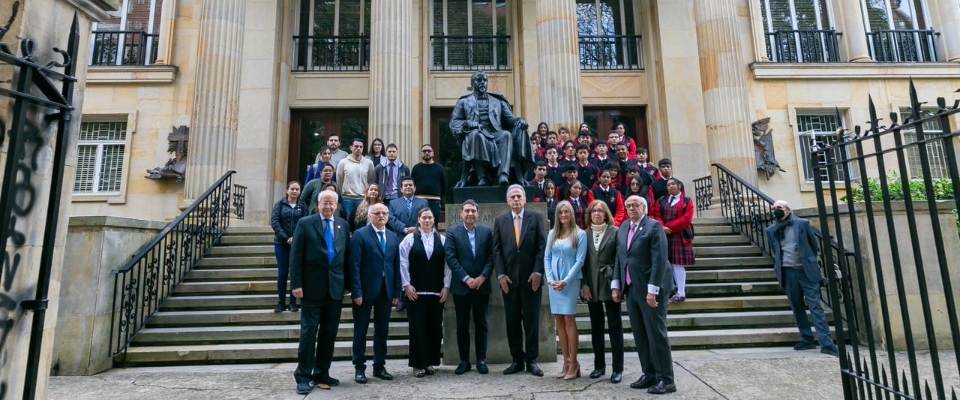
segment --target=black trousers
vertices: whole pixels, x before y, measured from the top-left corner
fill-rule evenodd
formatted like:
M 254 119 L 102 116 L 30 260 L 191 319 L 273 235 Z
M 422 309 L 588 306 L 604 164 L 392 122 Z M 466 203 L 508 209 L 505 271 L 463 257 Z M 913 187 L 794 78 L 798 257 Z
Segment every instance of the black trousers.
M 342 302 L 327 298 L 325 301 L 313 301 L 303 300 L 301 311 L 301 327 L 298 351 L 298 365 L 294 373 L 297 383 L 306 383 L 328 374 L 331 363 L 341 314 Z
M 609 300 L 607 301 L 587 302 L 591 327 L 591 336 L 595 359 L 594 364 L 595 369 L 605 368 L 606 364 L 605 359 L 604 322 L 604 307 L 606 310 L 606 319 L 611 346 L 613 361 L 613 372 L 623 372 L 624 360 L 624 338 L 620 304 Z
M 373 346 L 374 354 L 373 363 L 375 368 L 384 366 L 387 349 L 386 343 L 388 334 L 388 327 L 392 306 L 392 300 L 386 295 L 386 283 L 384 283 L 379 294 L 374 296 L 364 295 L 362 305 L 358 306 L 354 303 L 352 308 L 354 319 L 354 333 L 352 348 L 352 361 L 357 371 L 365 371 L 366 353 L 366 337 L 369 326 L 372 310 L 374 322 L 374 331 Z
M 672 363 L 672 355 L 667 330 L 667 310 L 669 293 L 663 289 L 656 297 L 658 306 L 655 310 L 647 304 L 645 288 L 642 284 L 635 288 L 628 287 L 625 295 L 631 327 L 643 373 L 654 377 L 655 381 L 663 381 L 668 384 L 674 383 L 674 373 Z
M 531 288 L 529 283 L 521 282 L 518 286 L 510 289 L 509 293 L 503 293 L 508 343 L 513 361 L 518 363 L 523 362 L 531 363 L 536 361 L 539 354 L 539 337 L 541 294 L 542 287 L 535 292 Z
M 467 295 L 453 295 L 456 316 L 457 338 L 460 361 L 469 363 L 470 343 L 469 332 L 471 313 L 474 326 L 474 337 L 476 349 L 476 361 L 485 361 L 488 341 L 488 323 L 487 318 L 490 294 L 484 294 L 477 290 L 470 290 Z
M 409 366 L 418 369 L 425 369 L 430 366 L 439 365 L 441 357 L 443 306 L 439 301 L 439 296 L 419 296 L 416 301 L 408 301 L 409 345 Z

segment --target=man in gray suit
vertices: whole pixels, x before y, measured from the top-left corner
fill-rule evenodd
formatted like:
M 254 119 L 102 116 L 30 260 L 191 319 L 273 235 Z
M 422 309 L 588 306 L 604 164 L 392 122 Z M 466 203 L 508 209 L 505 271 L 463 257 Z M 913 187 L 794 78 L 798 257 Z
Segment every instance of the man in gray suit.
M 298 222 L 293 238 L 290 262 L 290 275 L 292 294 L 301 301 L 301 328 L 298 352 L 298 365 L 294 375 L 297 382 L 297 394 L 308 395 L 315 383 L 330 386 L 337 386 L 340 382 L 329 375 L 335 341 L 340 319 L 344 289 L 344 267 L 348 262 L 348 244 L 350 237 L 349 224 L 344 220 L 334 216 L 338 203 L 337 193 L 323 190 L 319 195 L 319 205 L 320 213 L 303 218 Z
M 489 370 L 485 362 L 488 330 L 487 313 L 492 284 L 488 280 L 493 271 L 492 256 L 492 248 L 493 236 L 491 228 L 477 224 L 479 213 L 477 203 L 472 200 L 467 200 L 462 205 L 461 218 L 463 222 L 450 228 L 446 234 L 445 251 L 446 261 L 453 275 L 450 289 L 453 295 L 456 315 L 458 351 L 461 361 L 455 372 L 456 376 L 470 371 L 469 355 L 470 343 L 469 326 L 472 313 L 474 323 L 477 369 L 481 374 L 486 374 Z
M 772 250 L 776 275 L 781 286 L 787 293 L 802 340 L 793 347 L 797 350 L 807 350 L 816 348 L 813 335 L 806 312 L 808 306 L 818 335 L 822 353 L 834 356 L 839 356 L 839 350 L 830 337 L 830 331 L 821 302 L 820 283 L 824 280 L 817 262 L 817 255 L 819 251 L 819 243 L 809 222 L 794 215 L 789 204 L 783 200 L 779 200 L 774 203 L 774 221 L 765 231 Z
M 676 391 L 673 371 L 671 350 L 667 332 L 667 300 L 673 285 L 672 268 L 668 260 L 667 238 L 661 224 L 647 215 L 647 201 L 639 196 L 631 196 L 624 202 L 629 219 L 620 226 L 617 238 L 617 252 L 614 279 L 611 283 L 613 301 L 618 302 L 622 299 L 626 302 L 631 326 L 644 375 L 629 386 L 635 389 L 648 388 L 649 394 L 664 394 Z

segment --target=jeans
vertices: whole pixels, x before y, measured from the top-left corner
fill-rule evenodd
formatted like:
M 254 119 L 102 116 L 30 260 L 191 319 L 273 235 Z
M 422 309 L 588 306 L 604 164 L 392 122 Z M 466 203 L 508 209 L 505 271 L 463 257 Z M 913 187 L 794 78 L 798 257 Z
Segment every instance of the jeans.
M 795 317 L 801 337 L 801 342 L 811 344 L 815 341 L 806 312 L 808 306 L 813 321 L 813 325 L 818 332 L 820 347 L 831 347 L 835 345 L 830 336 L 830 329 L 821 302 L 820 282 L 810 282 L 803 270 L 783 266 L 782 271 L 785 276 L 785 290 Z
M 286 304 L 284 300 L 287 293 L 287 284 L 289 276 L 289 270 L 291 245 L 284 243 L 275 243 L 275 251 L 277 262 L 277 269 L 278 273 L 277 282 L 277 288 L 279 300 L 277 304 Z M 291 291 L 289 295 L 289 304 L 296 304 L 296 300 Z
M 341 201 L 342 207 L 343 205 L 345 215 L 349 218 L 352 218 L 354 210 L 357 208 L 362 201 L 362 199 L 352 199 L 343 197 Z

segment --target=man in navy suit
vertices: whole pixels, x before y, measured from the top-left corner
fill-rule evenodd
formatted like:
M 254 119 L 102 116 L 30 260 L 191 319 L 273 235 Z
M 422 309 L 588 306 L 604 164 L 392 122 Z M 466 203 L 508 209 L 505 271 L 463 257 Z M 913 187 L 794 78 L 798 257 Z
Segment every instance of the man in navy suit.
M 412 177 L 407 176 L 402 179 L 400 185 L 401 196 L 389 202 L 389 228 L 401 238 L 417 229 L 417 215 L 420 209 L 429 207 L 428 200 L 414 197 L 416 187 Z
M 815 349 L 814 338 L 806 312 L 808 306 L 818 335 L 822 353 L 834 356 L 839 356 L 839 350 L 831 338 L 829 326 L 820 300 L 821 296 L 820 288 L 823 277 L 817 262 L 817 257 L 819 250 L 819 242 L 809 221 L 795 216 L 792 212 L 790 204 L 783 200 L 779 200 L 774 203 L 774 222 L 765 230 L 773 254 L 775 272 L 781 287 L 785 290 L 801 335 L 801 341 L 793 347 L 797 350 Z
M 379 203 L 368 207 L 368 220 L 370 224 L 357 230 L 351 239 L 351 296 L 353 300 L 354 334 L 352 353 L 352 360 L 356 370 L 355 381 L 362 384 L 367 382 L 365 371 L 366 336 L 372 309 L 374 321 L 374 376 L 384 380 L 392 380 L 393 376 L 385 370 L 386 345 L 391 307 L 398 305 L 398 298 L 401 292 L 399 270 L 399 243 L 397 235 L 386 229 L 389 213 L 387 206 Z
M 308 395 L 314 382 L 333 387 L 339 384 L 338 380 L 330 377 L 329 373 L 341 311 L 344 292 L 344 272 L 349 260 L 348 244 L 350 236 L 349 225 L 345 220 L 334 217 L 338 198 L 337 193 L 330 191 L 321 191 L 318 202 L 320 213 L 303 218 L 298 223 L 293 238 L 290 263 L 290 275 L 292 294 L 301 301 L 301 329 L 298 353 L 298 365 L 294 375 L 297 382 L 297 394 Z
M 488 330 L 487 313 L 491 289 L 489 278 L 492 273 L 493 267 L 491 255 L 493 236 L 491 228 L 476 223 L 479 215 L 477 203 L 473 200 L 467 200 L 462 205 L 461 218 L 463 222 L 450 228 L 446 236 L 445 251 L 446 261 L 452 273 L 451 287 L 456 312 L 457 340 L 461 362 L 455 371 L 455 375 L 461 375 L 471 369 L 469 358 L 470 341 L 469 326 L 472 313 L 474 323 L 477 369 L 481 374 L 486 374 L 489 370 L 485 362 Z

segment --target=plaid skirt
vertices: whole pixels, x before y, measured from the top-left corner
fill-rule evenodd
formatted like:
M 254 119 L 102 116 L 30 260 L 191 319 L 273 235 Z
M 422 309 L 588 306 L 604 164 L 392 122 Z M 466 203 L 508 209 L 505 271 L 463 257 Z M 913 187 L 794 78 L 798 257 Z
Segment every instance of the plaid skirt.
M 690 266 L 695 264 L 695 257 L 692 243 L 686 243 L 682 237 L 682 232 L 674 232 L 674 233 L 667 235 L 668 245 L 668 258 L 672 265 Z

